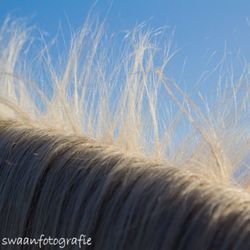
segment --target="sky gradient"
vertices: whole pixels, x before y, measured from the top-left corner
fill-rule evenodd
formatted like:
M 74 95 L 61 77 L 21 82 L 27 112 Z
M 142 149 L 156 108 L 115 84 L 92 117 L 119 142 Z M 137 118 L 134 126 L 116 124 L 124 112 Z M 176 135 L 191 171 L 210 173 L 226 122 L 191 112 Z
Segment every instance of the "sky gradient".
M 225 52 L 225 47 L 228 55 L 233 55 L 235 59 L 240 51 L 241 57 L 244 57 L 249 62 L 250 48 L 250 26 L 248 21 L 250 6 L 250 1 L 244 0 L 223 0 L 219 1 L 215 0 L 208 1 L 192 0 L 188 1 L 182 0 L 175 1 L 165 0 L 130 0 L 122 1 L 118 0 L 108 1 L 103 1 L 99 0 L 96 5 L 93 12 L 97 16 L 101 19 L 106 17 L 106 30 L 111 33 L 115 33 L 133 28 L 135 25 L 146 21 L 148 28 L 157 28 L 163 26 L 170 30 L 174 30 L 174 43 L 180 50 L 170 66 L 170 72 L 177 81 L 182 71 L 182 79 L 190 85 L 194 84 L 199 78 L 204 71 L 211 71 L 220 60 Z M 94 1 L 88 0 L 24 0 L 0 0 L 0 24 L 10 14 L 15 17 L 24 17 L 28 18 L 29 22 L 48 34 L 51 38 L 57 34 L 60 25 L 65 32 L 66 40 L 70 36 L 69 27 L 75 29 L 80 28 Z

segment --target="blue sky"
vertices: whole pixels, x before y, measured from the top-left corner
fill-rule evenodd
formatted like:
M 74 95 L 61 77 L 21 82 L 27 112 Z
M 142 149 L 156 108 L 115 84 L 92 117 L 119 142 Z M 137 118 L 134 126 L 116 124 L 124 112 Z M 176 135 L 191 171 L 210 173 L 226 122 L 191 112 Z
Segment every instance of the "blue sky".
M 243 56 L 248 59 L 250 54 L 250 26 L 247 21 L 248 16 L 250 19 L 250 1 L 246 0 L 208 0 L 210 1 L 192 0 L 117 0 L 109 1 L 99 0 L 96 5 L 94 12 L 98 17 L 107 17 L 106 28 L 109 32 L 118 32 L 132 28 L 137 24 L 146 21 L 148 26 L 153 28 L 157 28 L 161 26 L 166 26 L 175 31 L 174 42 L 181 50 L 173 61 L 170 71 L 174 78 L 178 79 L 185 61 L 185 66 L 182 78 L 191 85 L 196 81 L 205 70 L 211 70 L 221 58 L 226 45 L 228 51 L 236 55 L 239 48 Z M 88 0 L 0 0 L 0 22 L 2 23 L 7 14 L 11 14 L 18 17 L 28 17 L 32 26 L 34 24 L 42 30 L 47 32 L 51 37 L 55 36 L 58 30 L 59 24 L 69 32 L 69 23 L 74 28 L 79 28 L 83 22 L 94 1 Z

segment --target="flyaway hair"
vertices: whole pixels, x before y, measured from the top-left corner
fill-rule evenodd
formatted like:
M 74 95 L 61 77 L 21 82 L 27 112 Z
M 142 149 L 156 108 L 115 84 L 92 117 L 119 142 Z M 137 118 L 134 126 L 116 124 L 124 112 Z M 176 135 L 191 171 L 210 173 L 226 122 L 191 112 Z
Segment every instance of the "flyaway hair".
M 20 20 L 14 21 L 7 18 L 0 32 L 0 235 L 3 249 L 38 249 L 38 245 L 3 245 L 3 239 L 17 237 L 38 239 L 42 235 L 60 238 L 72 238 L 83 234 L 91 238 L 91 245 L 82 246 L 83 249 L 113 250 L 204 249 L 250 249 L 250 224 L 249 169 L 250 136 L 249 129 L 249 73 L 246 65 L 239 78 L 222 75 L 215 86 L 216 97 L 211 104 L 201 93 L 199 99 L 189 97 L 167 73 L 168 64 L 176 51 L 171 48 L 172 34 L 168 35 L 162 29 L 147 31 L 145 25 L 140 25 L 120 39 L 120 49 L 112 48 L 110 38 L 105 34 L 103 24 L 93 23 L 88 19 L 81 30 L 74 33 L 69 47 L 63 52 L 54 46 L 58 40 L 49 41 L 41 34 L 39 40 L 33 39 L 31 34 L 38 31 L 27 27 Z M 66 245 L 65 249 L 79 249 L 76 245 Z M 48 249 L 57 249 L 58 246 L 47 245 Z M 61 56 L 54 57 L 58 49 Z M 166 41 L 162 48 L 159 41 Z

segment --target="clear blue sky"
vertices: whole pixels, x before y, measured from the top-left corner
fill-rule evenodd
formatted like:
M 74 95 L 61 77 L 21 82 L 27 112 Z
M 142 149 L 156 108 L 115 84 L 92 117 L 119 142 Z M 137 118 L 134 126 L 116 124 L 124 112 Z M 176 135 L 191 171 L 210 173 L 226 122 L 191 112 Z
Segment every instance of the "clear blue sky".
M 228 50 L 236 54 L 237 50 L 241 49 L 242 54 L 247 58 L 250 58 L 250 27 L 246 20 L 250 15 L 250 0 L 244 0 L 152 0 L 116 0 L 110 1 L 99 0 L 95 8 L 96 14 L 102 18 L 107 14 L 107 20 L 106 27 L 109 32 L 116 32 L 131 28 L 137 24 L 144 21 L 148 21 L 148 26 L 155 28 L 162 26 L 168 26 L 175 31 L 174 42 L 181 50 L 173 61 L 172 72 L 177 79 L 181 71 L 182 65 L 186 62 L 185 70 L 182 77 L 191 84 L 197 80 L 203 71 L 213 67 L 218 60 L 222 57 L 226 42 Z M 30 18 L 30 23 L 34 24 L 53 37 L 58 32 L 59 22 L 68 31 L 68 20 L 73 28 L 79 28 L 87 14 L 94 1 L 88 0 L 0 0 L 0 22 L 2 23 L 7 14 L 11 13 L 14 16 Z M 209 58 L 215 52 L 212 58 L 212 64 Z

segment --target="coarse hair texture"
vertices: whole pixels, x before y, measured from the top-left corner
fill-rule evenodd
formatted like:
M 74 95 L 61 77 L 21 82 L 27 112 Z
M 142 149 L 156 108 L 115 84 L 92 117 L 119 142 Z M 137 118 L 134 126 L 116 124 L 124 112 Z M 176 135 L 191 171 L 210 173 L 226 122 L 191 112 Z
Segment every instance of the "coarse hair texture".
M 122 38 L 118 37 L 122 50 L 109 46 L 111 39 L 105 34 L 103 24 L 91 22 L 89 16 L 82 29 L 74 34 L 67 52 L 55 58 L 56 50 L 54 46 L 58 40 L 47 41 L 46 35 L 40 34 L 40 40 L 32 38 L 34 30 L 26 27 L 23 21 L 7 19 L 0 32 L 0 237 L 23 237 L 38 238 L 42 234 L 53 237 L 77 237 L 82 234 L 91 237 L 91 246 L 82 246 L 86 249 L 151 249 L 241 249 L 250 249 L 250 206 L 248 169 L 250 137 L 249 130 L 249 74 L 246 66 L 238 80 L 231 76 L 219 79 L 216 85 L 216 99 L 210 104 L 203 95 L 197 103 L 184 92 L 174 80 L 167 76 L 166 67 L 176 51 L 171 49 L 172 34 L 168 35 L 162 29 L 147 31 L 144 25 L 139 25 Z M 15 249 L 37 249 L 37 245 L 16 245 Z M 67 245 L 66 249 L 78 249 L 78 246 Z M 165 47 L 161 48 L 159 41 L 165 41 Z M 4 249 L 14 249 L 13 244 Z

